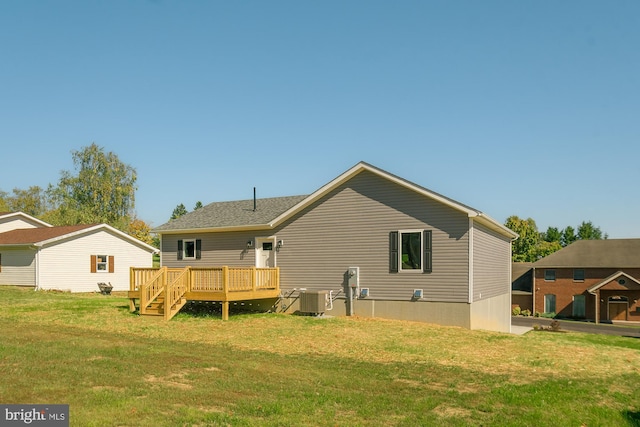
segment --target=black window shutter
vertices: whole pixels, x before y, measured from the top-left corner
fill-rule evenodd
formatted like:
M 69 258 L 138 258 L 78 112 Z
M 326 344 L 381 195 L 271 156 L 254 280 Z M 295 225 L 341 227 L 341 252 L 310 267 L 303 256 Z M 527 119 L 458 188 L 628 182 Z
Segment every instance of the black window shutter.
M 423 272 L 428 273 L 432 272 L 432 230 L 424 230 L 423 233 L 424 249 Z
M 398 273 L 398 231 L 394 231 L 389 233 L 389 271 L 392 273 Z
M 183 240 L 178 240 L 177 259 L 178 260 L 182 260 L 183 256 Z
M 201 259 L 201 248 L 202 244 L 201 243 L 201 239 L 197 239 L 196 242 L 196 259 Z

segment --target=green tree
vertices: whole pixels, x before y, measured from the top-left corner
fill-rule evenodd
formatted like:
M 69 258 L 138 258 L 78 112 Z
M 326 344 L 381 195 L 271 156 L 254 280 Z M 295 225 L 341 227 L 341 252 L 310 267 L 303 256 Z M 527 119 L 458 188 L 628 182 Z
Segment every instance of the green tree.
M 599 227 L 594 226 L 591 221 L 586 222 L 584 221 L 578 226 L 577 233 L 577 239 L 582 240 L 601 240 L 603 236 L 602 232 Z
M 201 201 L 197 201 L 195 205 L 193 210 L 195 210 L 199 209 L 203 207 L 203 205 Z
M 10 211 L 10 209 L 7 200 L 8 194 L 0 189 L 0 212 L 6 212 Z
M 135 169 L 124 163 L 112 152 L 105 152 L 103 148 L 94 143 L 77 151 L 72 151 L 72 159 L 78 173 L 74 175 L 68 171 L 63 171 L 57 187 L 50 186 L 47 191 L 54 207 L 48 216 L 54 225 L 105 223 L 126 232 L 132 217 L 135 201 L 136 182 L 137 178 Z
M 564 248 L 565 247 L 577 240 L 576 234 L 574 228 L 570 226 L 567 226 L 562 232 L 561 244 Z
M 16 212 L 22 212 L 35 217 L 39 217 L 45 213 L 47 209 L 47 197 L 45 191 L 38 186 L 30 186 L 27 190 L 23 190 L 16 188 L 13 189 L 13 195 L 8 197 L 7 200 L 8 205 L 11 211 Z
M 555 227 L 548 227 L 547 231 L 541 234 L 543 234 L 541 239 L 547 242 L 560 242 L 562 237 L 562 233 Z
M 170 218 L 170 220 L 172 220 L 180 217 L 188 213 L 188 212 L 185 206 L 181 203 L 182 204 L 177 205 L 172 214 Z
M 551 242 L 543 240 L 539 242 L 534 251 L 535 258 L 534 261 L 545 257 L 561 249 L 562 249 L 561 243 L 558 241 L 553 241 Z
M 519 234 L 519 237 L 513 242 L 512 249 L 512 259 L 516 262 L 532 262 L 537 260 L 537 255 L 536 248 L 540 240 L 540 234 L 538 231 L 534 220 L 530 218 L 526 219 L 521 219 L 517 216 L 510 216 L 505 222 L 506 227 Z
M 150 227 L 147 223 L 137 218 L 131 221 L 129 225 L 128 234 L 133 237 L 137 239 L 150 245 L 154 245 L 154 240 L 150 232 Z

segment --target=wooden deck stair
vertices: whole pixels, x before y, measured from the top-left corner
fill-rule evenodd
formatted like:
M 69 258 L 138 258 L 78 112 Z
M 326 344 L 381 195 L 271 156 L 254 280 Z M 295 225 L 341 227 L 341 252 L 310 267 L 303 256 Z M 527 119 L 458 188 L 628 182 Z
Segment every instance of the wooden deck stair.
M 157 316 L 163 316 L 165 320 L 171 320 L 189 300 L 196 301 L 222 301 L 222 320 L 228 320 L 229 301 L 240 301 L 258 299 L 277 298 L 280 293 L 278 268 L 232 268 L 224 266 L 216 268 L 198 268 L 186 267 L 182 269 L 171 269 L 164 267 L 157 269 L 143 269 L 131 268 L 129 297 L 131 311 L 136 311 L 136 300 L 139 300 L 139 311 L 140 315 Z
M 164 291 L 152 302 L 147 306 L 144 313 L 140 313 L 149 316 L 165 316 L 165 304 Z M 181 298 L 176 305 L 175 303 L 171 311 L 169 312 L 173 312 L 172 317 L 180 311 L 180 310 L 187 302 L 186 298 Z

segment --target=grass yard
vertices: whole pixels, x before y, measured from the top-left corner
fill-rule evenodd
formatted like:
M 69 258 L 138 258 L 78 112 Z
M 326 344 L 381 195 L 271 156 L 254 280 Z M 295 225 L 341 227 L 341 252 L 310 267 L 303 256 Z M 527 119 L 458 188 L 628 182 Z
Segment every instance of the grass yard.
M 0 286 L 0 403 L 70 404 L 70 425 L 77 426 L 512 426 L 640 426 L 640 339 L 568 333 L 534 332 L 519 336 L 407 322 L 356 318 L 321 319 L 273 314 L 233 314 L 226 323 L 221 318 L 180 314 L 170 322 L 130 314 L 126 297 L 43 292 Z

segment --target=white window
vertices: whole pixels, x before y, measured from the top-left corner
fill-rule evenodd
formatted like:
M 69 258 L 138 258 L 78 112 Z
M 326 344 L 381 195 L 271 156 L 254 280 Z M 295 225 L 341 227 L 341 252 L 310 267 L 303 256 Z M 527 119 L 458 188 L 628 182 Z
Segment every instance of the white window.
M 432 273 L 432 234 L 431 230 L 400 230 L 390 232 L 390 244 L 389 248 L 390 258 L 390 272 L 394 273 L 401 272 L 416 272 Z
M 91 255 L 90 260 L 91 264 L 90 265 L 91 273 L 112 273 L 115 271 L 114 262 L 114 256 L 106 255 Z
M 196 257 L 196 240 L 184 240 L 183 245 L 183 259 L 195 259 Z
M 109 271 L 108 266 L 108 256 L 106 255 L 97 255 L 96 258 L 96 271 L 99 272 L 107 272 Z
M 177 251 L 177 260 L 185 260 L 201 259 L 201 251 L 202 243 L 200 239 L 186 239 L 184 240 L 178 240 Z

